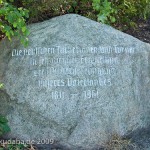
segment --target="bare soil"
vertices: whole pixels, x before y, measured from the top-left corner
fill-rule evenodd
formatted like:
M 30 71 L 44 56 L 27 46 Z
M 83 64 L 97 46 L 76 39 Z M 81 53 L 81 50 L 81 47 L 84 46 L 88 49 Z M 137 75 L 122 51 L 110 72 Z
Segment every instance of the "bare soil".
M 150 19 L 146 20 L 148 21 L 140 21 L 139 20 L 137 29 L 129 29 L 125 31 L 126 33 L 131 35 L 135 37 L 144 42 L 150 43 Z

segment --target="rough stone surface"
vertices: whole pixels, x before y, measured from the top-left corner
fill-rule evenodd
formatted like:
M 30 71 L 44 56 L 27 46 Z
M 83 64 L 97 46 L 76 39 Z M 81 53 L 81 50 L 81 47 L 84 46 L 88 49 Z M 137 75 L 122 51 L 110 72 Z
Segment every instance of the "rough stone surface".
M 71 14 L 54 18 L 50 20 L 41 23 L 37 23 L 29 26 L 31 33 L 29 39 L 30 43 L 28 47 L 24 49 L 15 39 L 11 44 L 6 40 L 0 43 L 0 82 L 4 83 L 5 87 L 1 90 L 0 97 L 2 102 L 0 106 L 0 113 L 7 115 L 12 131 L 9 136 L 27 140 L 31 139 L 35 141 L 53 139 L 57 142 L 71 149 L 91 149 L 106 142 L 111 134 L 117 134 L 121 136 L 138 129 L 148 127 L 150 123 L 150 45 L 140 41 L 133 37 L 123 33 L 109 26 L 98 23 L 78 15 Z

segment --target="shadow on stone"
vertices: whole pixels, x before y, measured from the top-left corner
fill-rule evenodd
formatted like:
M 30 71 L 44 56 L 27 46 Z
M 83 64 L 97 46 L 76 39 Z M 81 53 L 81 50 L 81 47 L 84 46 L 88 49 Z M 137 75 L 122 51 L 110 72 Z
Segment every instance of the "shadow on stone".
M 133 132 L 127 135 L 126 138 L 132 139 L 130 140 L 137 145 L 138 148 L 139 146 L 140 150 L 149 150 L 150 148 L 150 126 L 146 128 L 143 128 L 136 130 Z

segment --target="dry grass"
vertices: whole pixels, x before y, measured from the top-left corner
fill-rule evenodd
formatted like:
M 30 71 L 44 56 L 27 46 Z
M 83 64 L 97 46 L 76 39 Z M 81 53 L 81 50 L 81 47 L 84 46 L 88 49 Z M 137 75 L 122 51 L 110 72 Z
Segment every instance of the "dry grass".
M 138 146 L 137 148 L 136 144 L 132 143 L 130 139 L 125 139 L 118 135 L 119 134 L 116 134 L 112 135 L 109 141 L 102 145 L 105 147 L 105 150 L 138 150 Z

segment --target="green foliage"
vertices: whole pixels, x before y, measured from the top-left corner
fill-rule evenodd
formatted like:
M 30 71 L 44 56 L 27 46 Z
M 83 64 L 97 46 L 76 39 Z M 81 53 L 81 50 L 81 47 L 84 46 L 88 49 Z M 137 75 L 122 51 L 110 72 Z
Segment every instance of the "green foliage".
M 4 116 L 0 116 L 0 136 L 1 136 L 6 133 L 10 131 L 10 129 L 7 123 L 8 123 L 8 121 Z M 4 86 L 1 82 L 0 84 L 0 88 L 2 88 Z
M 131 27 L 136 27 L 136 21 L 139 19 L 147 19 L 150 15 L 150 1 L 148 0 L 111 0 L 93 0 L 92 6 L 95 11 L 97 15 L 97 20 L 103 23 L 105 23 L 117 26 L 124 25 L 124 27 L 130 26 Z
M 12 140 L 6 140 L 6 142 L 4 141 L 5 144 L 3 144 L 3 139 L 2 142 L 0 145 L 0 150 L 25 150 L 30 149 L 31 150 L 29 146 L 30 145 L 18 143 L 16 143 L 15 139 L 14 141 Z M 34 150 L 33 148 L 32 150 Z
M 0 88 L 3 88 L 4 86 L 4 84 L 2 83 L 0 83 Z
M 120 24 L 124 24 L 125 26 L 129 26 L 135 28 L 136 26 L 136 24 L 137 20 L 142 19 L 147 19 L 150 15 L 150 11 L 146 8 L 150 6 L 150 1 L 148 0 L 122 0 L 118 2 L 113 4 L 113 7 L 116 9 L 118 9 L 118 12 L 117 17 L 116 15 L 118 25 Z
M 92 19 L 97 20 L 103 23 L 109 24 L 123 30 L 129 27 L 135 28 L 137 20 L 142 19 L 147 19 L 150 15 L 150 0 L 64 0 L 9 0 L 0 0 L 0 32 L 4 32 L 10 41 L 12 36 L 18 36 L 23 44 L 27 46 L 28 40 L 26 37 L 30 35 L 25 22 L 28 17 L 28 22 L 29 23 L 38 22 L 57 16 L 69 13 L 74 13 L 79 14 Z M 30 17 L 29 19 L 29 15 L 30 13 Z
M 8 38 L 10 41 L 12 37 L 13 36 L 17 36 L 20 40 L 23 45 L 26 46 L 28 45 L 28 40 L 27 36 L 29 35 L 29 31 L 26 26 L 25 19 L 29 17 L 29 12 L 28 10 L 21 7 L 18 8 L 16 7 L 12 4 L 13 0 L 9 0 L 11 1 L 9 2 L 3 0 L 0 0 L 0 21 L 1 19 L 0 26 L 0 31 L 5 34 Z
M 73 13 L 80 14 L 86 16 L 90 16 L 92 14 L 93 10 L 93 8 L 91 6 L 91 0 L 90 1 L 86 0 L 51 0 L 37 0 L 39 1 L 33 0 L 21 0 L 19 5 L 29 10 L 30 14 L 29 22 L 37 22 L 42 21 L 46 19 L 48 19 L 52 17 L 61 15 L 69 13 Z M 18 5 L 17 3 L 14 5 Z
M 23 150 L 27 149 L 28 145 L 25 144 L 8 144 L 7 147 L 8 150 Z M 4 150 L 6 149 L 1 149 Z M 13 143 L 13 141 L 11 142 Z M 33 148 L 33 150 L 34 150 L 34 149 Z
M 10 129 L 7 123 L 8 123 L 8 121 L 5 117 L 1 116 L 0 117 L 0 136 L 1 136 L 6 133 L 10 131 Z
M 112 7 L 112 3 L 110 2 L 107 1 L 109 0 L 93 0 L 93 1 L 92 5 L 94 10 L 97 12 L 98 12 L 97 18 L 98 16 L 98 21 L 100 21 L 100 22 L 109 24 L 110 23 L 114 23 L 116 20 L 114 16 L 115 13 L 116 15 L 117 11 L 118 10 L 116 10 Z
M 150 1 L 148 0 L 64 0 L 37 0 L 20 0 L 19 2 L 16 0 L 13 4 L 17 6 L 18 7 L 23 7 L 29 10 L 30 14 L 30 17 L 28 21 L 31 23 L 33 22 L 37 22 L 41 21 L 57 16 L 69 13 L 74 13 L 79 14 L 92 19 L 97 20 L 103 23 L 109 24 L 123 30 L 124 29 L 128 27 L 136 27 L 136 23 L 138 19 L 147 19 L 150 14 Z

